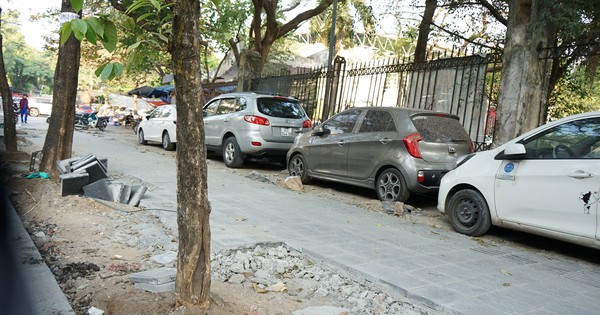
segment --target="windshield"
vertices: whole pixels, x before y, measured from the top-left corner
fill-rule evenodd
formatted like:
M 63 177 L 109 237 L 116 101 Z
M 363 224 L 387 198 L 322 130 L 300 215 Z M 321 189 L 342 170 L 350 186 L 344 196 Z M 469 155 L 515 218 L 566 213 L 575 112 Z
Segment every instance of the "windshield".
M 258 98 L 257 103 L 258 111 L 263 114 L 274 117 L 281 118 L 287 118 L 298 119 L 306 117 L 305 113 L 298 101 L 293 100 L 284 98 Z

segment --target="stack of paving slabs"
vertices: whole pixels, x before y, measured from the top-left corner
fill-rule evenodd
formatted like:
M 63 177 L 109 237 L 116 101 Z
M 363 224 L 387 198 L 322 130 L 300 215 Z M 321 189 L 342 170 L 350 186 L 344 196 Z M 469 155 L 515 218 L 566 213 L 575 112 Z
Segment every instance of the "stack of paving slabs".
M 95 155 L 89 154 L 82 157 L 78 157 L 57 161 L 57 168 L 61 174 L 61 196 L 74 195 L 83 195 L 87 197 L 119 203 L 127 204 L 133 206 L 138 206 L 141 199 L 147 190 L 146 185 L 137 185 L 131 186 L 122 184 L 108 178 L 107 169 L 108 162 L 106 158 L 97 158 Z
M 176 272 L 177 272 L 175 268 L 164 267 L 155 269 L 132 274 L 129 275 L 129 279 L 134 285 L 137 288 L 152 292 L 158 293 L 174 291 L 175 287 Z

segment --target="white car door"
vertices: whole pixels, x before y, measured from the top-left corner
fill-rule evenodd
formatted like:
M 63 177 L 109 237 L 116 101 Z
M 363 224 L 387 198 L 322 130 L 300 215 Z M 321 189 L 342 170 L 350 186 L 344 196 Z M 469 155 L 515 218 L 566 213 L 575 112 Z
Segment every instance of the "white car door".
M 496 173 L 495 186 L 495 203 L 497 215 L 503 220 L 524 225 L 593 239 L 597 237 L 598 228 L 597 221 L 598 204 L 600 197 L 600 118 L 590 118 L 565 123 L 552 128 L 523 141 L 527 153 L 524 159 L 511 161 L 505 159 Z
M 165 107 L 157 107 L 152 113 L 149 117 L 144 129 L 144 136 L 147 140 L 156 141 L 161 141 L 160 134 L 162 126 L 162 118 Z

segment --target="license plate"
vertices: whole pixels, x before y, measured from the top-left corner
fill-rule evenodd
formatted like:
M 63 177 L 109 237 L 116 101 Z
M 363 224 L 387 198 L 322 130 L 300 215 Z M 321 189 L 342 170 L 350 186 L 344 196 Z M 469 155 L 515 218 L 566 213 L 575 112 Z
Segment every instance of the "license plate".
M 281 136 L 291 136 L 292 134 L 292 128 L 281 128 Z

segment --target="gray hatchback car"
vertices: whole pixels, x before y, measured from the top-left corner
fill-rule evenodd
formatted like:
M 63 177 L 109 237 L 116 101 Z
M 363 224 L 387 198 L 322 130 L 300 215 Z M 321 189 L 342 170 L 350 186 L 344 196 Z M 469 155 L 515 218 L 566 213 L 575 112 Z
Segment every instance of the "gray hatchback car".
M 247 156 L 280 156 L 284 159 L 287 152 L 291 147 L 297 134 L 303 132 L 308 132 L 311 127 L 311 122 L 298 100 L 290 97 L 249 92 L 223 94 L 212 99 L 203 107 L 203 117 L 205 128 L 205 139 L 207 150 L 222 153 L 225 165 L 233 168 L 242 166 Z
M 437 191 L 441 177 L 451 169 L 458 158 L 473 151 L 472 143 L 469 136 L 455 115 L 425 110 L 385 107 L 365 107 L 348 109 L 332 117 L 310 132 L 298 136 L 287 155 L 288 172 L 292 176 L 299 176 L 305 184 L 312 178 L 338 182 L 375 189 L 380 200 L 405 201 L 409 198 L 411 192 L 424 193 Z

